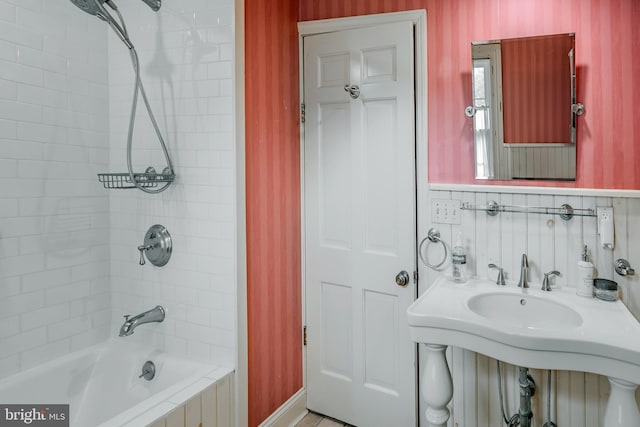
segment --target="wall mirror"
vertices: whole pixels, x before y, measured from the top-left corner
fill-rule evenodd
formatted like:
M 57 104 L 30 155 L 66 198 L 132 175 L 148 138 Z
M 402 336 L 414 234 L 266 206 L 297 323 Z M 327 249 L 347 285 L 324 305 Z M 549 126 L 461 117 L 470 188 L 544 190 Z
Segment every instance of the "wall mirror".
M 566 34 L 473 42 L 471 46 L 472 66 L 472 105 L 466 108 L 465 114 L 473 119 L 475 154 L 475 175 L 477 179 L 513 180 L 518 179 L 569 181 L 575 180 L 576 162 L 576 119 L 583 111 L 583 105 L 576 102 L 575 48 L 574 33 Z

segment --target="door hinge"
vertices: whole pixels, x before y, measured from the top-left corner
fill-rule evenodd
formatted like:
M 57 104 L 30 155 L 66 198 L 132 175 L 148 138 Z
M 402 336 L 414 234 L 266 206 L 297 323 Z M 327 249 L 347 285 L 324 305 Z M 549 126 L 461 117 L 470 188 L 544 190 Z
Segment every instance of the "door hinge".
M 306 324 L 303 328 L 303 345 L 306 346 L 307 344 L 307 328 Z
M 413 278 L 414 284 L 417 284 L 418 282 L 419 276 L 418 271 L 414 271 L 413 274 Z
M 302 103 L 300 109 L 300 117 L 301 123 L 305 123 L 305 105 L 306 104 Z

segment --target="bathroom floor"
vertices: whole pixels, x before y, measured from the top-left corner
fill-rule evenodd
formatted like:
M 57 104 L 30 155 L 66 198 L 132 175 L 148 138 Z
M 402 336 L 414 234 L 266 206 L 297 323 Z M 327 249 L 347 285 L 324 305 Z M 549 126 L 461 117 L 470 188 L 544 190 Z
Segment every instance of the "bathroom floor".
M 346 424 L 342 422 L 313 412 L 309 412 L 302 420 L 297 423 L 294 427 L 353 427 L 352 425 Z

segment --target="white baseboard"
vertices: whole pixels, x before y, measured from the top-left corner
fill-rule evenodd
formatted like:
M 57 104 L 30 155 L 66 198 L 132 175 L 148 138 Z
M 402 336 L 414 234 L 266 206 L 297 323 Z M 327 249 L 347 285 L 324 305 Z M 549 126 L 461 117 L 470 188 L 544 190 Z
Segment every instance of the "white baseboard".
M 308 412 L 307 407 L 307 402 L 306 389 L 301 389 L 264 421 L 258 427 L 294 427 Z

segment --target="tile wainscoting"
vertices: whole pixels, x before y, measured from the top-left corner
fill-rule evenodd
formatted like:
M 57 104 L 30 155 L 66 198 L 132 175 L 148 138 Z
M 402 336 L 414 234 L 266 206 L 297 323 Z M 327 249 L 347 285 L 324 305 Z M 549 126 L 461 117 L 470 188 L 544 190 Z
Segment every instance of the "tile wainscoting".
M 146 425 L 149 427 L 231 427 L 235 425 L 234 382 L 234 374 L 231 373 L 188 399 L 185 403 L 171 406 L 171 400 L 159 405 L 158 410 L 168 414 Z M 149 417 L 153 420 L 153 412 L 149 411 Z M 183 392 L 189 393 L 189 389 Z

